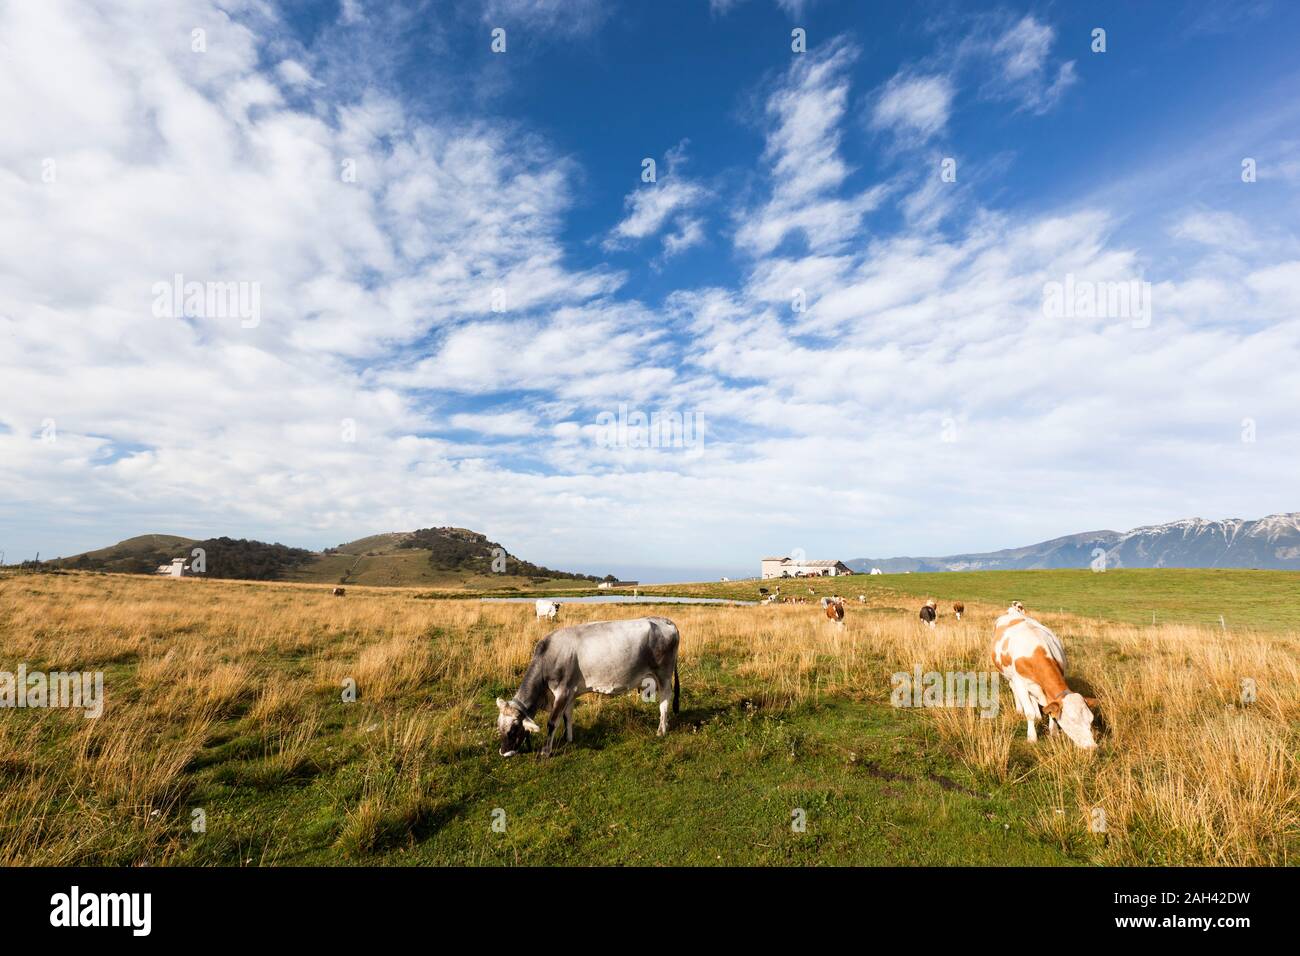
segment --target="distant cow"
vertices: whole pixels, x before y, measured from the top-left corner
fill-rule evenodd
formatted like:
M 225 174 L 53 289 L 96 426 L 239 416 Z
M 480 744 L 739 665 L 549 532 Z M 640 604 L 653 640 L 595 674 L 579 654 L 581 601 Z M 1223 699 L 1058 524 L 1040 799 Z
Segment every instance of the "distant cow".
M 1096 746 L 1092 731 L 1096 701 L 1071 691 L 1064 678 L 1066 661 L 1062 643 L 1050 629 L 1026 615 L 1014 603 L 996 622 L 992 656 L 993 662 L 1010 684 L 1017 712 L 1025 715 L 1028 727 L 1027 736 L 1030 743 L 1037 740 L 1036 723 L 1044 713 L 1049 718 L 1049 733 L 1055 734 L 1057 724 L 1078 747 L 1089 749 Z
M 842 625 L 845 615 L 845 609 L 843 599 L 838 596 L 829 600 L 825 605 L 825 613 L 828 619 L 836 622 Z
M 544 637 L 536 646 L 517 693 L 508 703 L 497 697 L 500 755 L 510 758 L 523 748 L 528 734 L 541 730 L 533 719 L 540 708 L 549 708 L 548 739 L 541 753 L 550 754 L 562 722 L 568 742 L 573 740 L 572 709 L 576 697 L 589 692 L 612 695 L 634 690 L 659 697 L 659 736 L 667 733 L 669 700 L 665 694 L 670 678 L 673 686 L 672 707 L 675 714 L 679 711 L 680 691 L 677 667 L 679 632 L 673 621 L 660 617 L 594 622 L 559 629 Z
M 964 603 L 960 602 L 953 603 L 953 609 L 956 619 L 960 621 L 965 610 Z
M 345 588 L 341 587 L 334 587 L 332 591 L 332 595 L 337 597 L 341 597 L 345 595 Z
M 557 618 L 560 606 L 559 601 L 540 599 L 535 602 L 536 615 L 537 619 L 547 618 L 548 620 L 553 621 Z
M 866 596 L 860 593 L 857 598 L 859 603 L 866 603 Z
M 929 599 L 919 612 L 919 616 L 922 621 L 928 624 L 931 628 L 935 628 L 936 610 L 937 604 L 933 599 Z

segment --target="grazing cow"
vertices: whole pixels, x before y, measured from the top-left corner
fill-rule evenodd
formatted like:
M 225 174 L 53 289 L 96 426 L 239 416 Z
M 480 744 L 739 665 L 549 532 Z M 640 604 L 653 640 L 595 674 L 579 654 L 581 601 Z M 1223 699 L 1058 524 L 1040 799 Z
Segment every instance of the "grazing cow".
M 1048 628 L 1024 614 L 1014 603 L 996 622 L 992 656 L 994 664 L 1010 684 L 1017 712 L 1025 715 L 1028 727 L 1027 738 L 1031 743 L 1037 740 L 1036 723 L 1044 712 L 1049 718 L 1049 734 L 1055 734 L 1057 724 L 1077 746 L 1088 750 L 1096 746 L 1091 727 L 1096 700 L 1071 691 L 1064 678 L 1066 663 L 1064 649 L 1058 637 Z
M 334 587 L 332 591 L 332 595 L 337 597 L 341 597 L 345 596 L 345 588 L 341 587 Z
M 838 596 L 828 600 L 824 606 L 826 615 L 828 619 L 837 623 L 842 627 L 845 614 L 845 609 L 843 599 Z
M 866 603 L 866 599 L 865 595 L 859 594 L 857 599 L 859 603 Z
M 523 748 L 528 734 L 541 730 L 533 719 L 540 708 L 549 708 L 548 738 L 541 754 L 548 757 L 563 724 L 568 742 L 573 740 L 572 709 L 576 697 L 589 692 L 612 695 L 634 690 L 659 695 L 659 736 L 667 734 L 669 701 L 665 693 L 671 678 L 673 713 L 679 710 L 680 692 L 677 668 L 679 632 L 674 622 L 660 616 L 626 620 L 602 621 L 561 628 L 544 637 L 536 646 L 517 693 L 508 703 L 497 697 L 500 755 L 510 758 Z
M 540 599 L 535 602 L 536 616 L 539 620 L 543 618 L 553 621 L 556 619 L 560 608 L 559 602 L 552 600 Z
M 936 610 L 937 606 L 935 600 L 929 599 L 919 612 L 919 616 L 922 621 L 928 624 L 931 628 L 935 628 Z
M 964 603 L 960 602 L 953 603 L 953 609 L 956 619 L 960 621 L 965 610 Z

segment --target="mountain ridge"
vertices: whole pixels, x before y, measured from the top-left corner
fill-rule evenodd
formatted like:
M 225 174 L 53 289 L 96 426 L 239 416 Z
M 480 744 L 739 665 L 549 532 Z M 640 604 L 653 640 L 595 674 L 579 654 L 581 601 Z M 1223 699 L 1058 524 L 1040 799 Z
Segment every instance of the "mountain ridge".
M 856 558 L 844 562 L 857 572 L 877 568 L 888 573 L 993 570 L 1026 570 L 1102 566 L 1106 568 L 1257 568 L 1277 570 L 1300 570 L 1300 512 L 1271 514 L 1259 519 L 1218 519 L 1186 518 L 1160 524 L 1140 526 L 1125 532 L 1106 530 L 1077 533 L 1015 548 L 941 556 L 874 558 Z

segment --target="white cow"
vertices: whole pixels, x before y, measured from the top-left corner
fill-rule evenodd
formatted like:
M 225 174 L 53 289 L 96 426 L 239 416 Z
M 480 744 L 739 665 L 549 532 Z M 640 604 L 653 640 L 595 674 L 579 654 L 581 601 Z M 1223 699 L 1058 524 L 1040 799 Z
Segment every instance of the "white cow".
M 542 599 L 538 599 L 535 603 L 536 617 L 540 620 L 544 617 L 553 622 L 557 617 L 560 607 L 559 601 Z
M 667 734 L 670 699 L 666 691 L 672 686 L 671 708 L 674 714 L 679 712 L 680 692 L 677 663 L 680 634 L 675 624 L 664 617 L 595 622 L 558 629 L 539 641 L 517 692 L 509 702 L 496 698 L 501 755 L 508 758 L 519 752 L 530 734 L 541 730 L 534 719 L 539 709 L 549 708 L 548 738 L 542 753 L 549 756 L 562 727 L 569 741 L 573 740 L 572 706 L 577 696 L 593 692 L 609 696 L 637 689 L 646 700 L 659 699 L 659 736 Z
M 1017 712 L 1025 715 L 1028 727 L 1027 736 L 1030 743 L 1037 740 L 1036 723 L 1044 712 L 1049 718 L 1049 733 L 1055 734 L 1057 724 L 1078 747 L 1089 749 L 1096 746 L 1092 731 L 1094 700 L 1071 691 L 1064 678 L 1066 663 L 1064 649 L 1058 637 L 1048 628 L 1024 614 L 1023 608 L 1012 605 L 996 622 L 992 656 L 994 664 L 1010 684 Z

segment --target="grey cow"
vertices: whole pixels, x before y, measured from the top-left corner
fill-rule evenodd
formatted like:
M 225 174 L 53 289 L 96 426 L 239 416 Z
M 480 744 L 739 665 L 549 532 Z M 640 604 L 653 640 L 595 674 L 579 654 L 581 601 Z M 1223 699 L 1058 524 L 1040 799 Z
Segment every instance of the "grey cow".
M 667 688 L 670 677 L 673 685 L 672 712 L 679 711 L 680 691 L 677 669 L 679 631 L 673 622 L 660 616 L 635 619 L 595 622 L 561 628 L 546 636 L 537 644 L 518 691 L 509 702 L 497 698 L 500 754 L 508 758 L 522 750 L 528 735 L 541 729 L 533 719 L 540 708 L 549 708 L 548 738 L 542 753 L 549 756 L 562 721 L 568 742 L 573 740 L 572 719 L 573 703 L 578 696 L 591 692 L 612 695 L 635 690 L 660 696 L 659 736 L 667 733 L 668 698 L 660 693 Z

